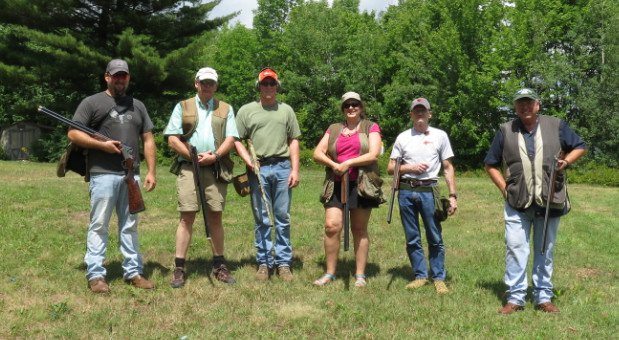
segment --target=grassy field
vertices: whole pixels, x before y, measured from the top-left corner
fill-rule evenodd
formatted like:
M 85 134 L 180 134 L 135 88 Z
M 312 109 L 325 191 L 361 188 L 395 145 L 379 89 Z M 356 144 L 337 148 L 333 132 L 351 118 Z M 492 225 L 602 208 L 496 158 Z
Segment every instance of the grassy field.
M 275 277 L 268 283 L 254 281 L 253 225 L 248 198 L 239 197 L 231 190 L 224 219 L 226 234 L 226 254 L 238 283 L 233 286 L 224 286 L 209 276 L 211 254 L 201 227 L 197 226 L 188 261 L 189 280 L 183 289 L 171 289 L 169 283 L 173 263 L 174 237 L 177 219 L 174 177 L 160 167 L 157 190 L 144 194 L 147 210 L 140 215 L 140 234 L 146 274 L 158 284 L 155 291 L 139 291 L 123 283 L 115 223 L 112 227 L 106 264 L 112 293 L 105 296 L 92 295 L 87 289 L 83 261 L 88 210 L 88 188 L 80 177 L 56 178 L 54 165 L 23 162 L 0 162 L 0 320 L 0 338 L 64 337 L 69 338 L 255 338 L 409 338 L 413 337 L 588 338 L 616 338 L 618 333 L 618 295 L 619 221 L 617 189 L 582 185 L 569 186 L 574 209 L 560 224 L 554 280 L 560 314 L 549 315 L 533 310 L 530 300 L 524 312 L 505 317 L 495 313 L 502 303 L 504 259 L 502 203 L 499 193 L 487 178 L 459 178 L 459 213 L 443 223 L 446 243 L 449 295 L 437 296 L 431 284 L 411 293 L 403 288 L 412 277 L 404 245 L 404 236 L 398 217 L 390 226 L 386 222 L 386 205 L 374 211 L 370 224 L 371 242 L 367 288 L 354 288 L 353 254 L 342 252 L 337 281 L 328 287 L 316 288 L 310 284 L 323 272 L 324 256 L 322 246 L 323 210 L 317 199 L 323 171 L 302 169 L 301 186 L 293 191 L 292 238 L 295 249 L 294 281 L 288 285 Z

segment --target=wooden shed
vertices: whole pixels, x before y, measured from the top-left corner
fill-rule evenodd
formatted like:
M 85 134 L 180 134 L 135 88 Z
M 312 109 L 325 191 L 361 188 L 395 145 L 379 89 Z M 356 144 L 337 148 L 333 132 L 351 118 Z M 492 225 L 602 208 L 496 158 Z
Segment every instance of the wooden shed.
M 1 133 L 0 144 L 7 158 L 11 160 L 20 160 L 29 159 L 31 152 L 31 146 L 41 135 L 41 128 L 36 123 L 28 122 L 19 122 L 3 128 Z

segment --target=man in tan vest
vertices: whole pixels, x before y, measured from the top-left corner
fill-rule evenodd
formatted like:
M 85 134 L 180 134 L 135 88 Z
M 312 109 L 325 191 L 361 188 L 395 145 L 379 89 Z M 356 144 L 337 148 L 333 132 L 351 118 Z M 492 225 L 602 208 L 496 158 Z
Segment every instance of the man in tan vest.
M 220 281 L 229 284 L 236 283 L 226 265 L 224 257 L 224 234 L 222 222 L 222 213 L 224 209 L 227 190 L 227 183 L 216 176 L 215 166 L 219 166 L 221 160 L 226 159 L 238 135 L 233 108 L 229 105 L 213 98 L 218 86 L 218 76 L 216 71 L 208 66 L 197 71 L 194 83 L 197 93 L 195 97 L 179 102 L 174 109 L 164 133 L 168 140 L 168 145 L 177 153 L 179 164 L 177 182 L 178 204 L 180 219 L 176 233 L 175 267 L 171 283 L 172 288 L 180 288 L 186 283 L 185 262 L 192 235 L 192 228 L 197 213 L 200 209 L 193 176 L 190 151 L 191 146 L 196 147 L 198 163 L 200 167 L 200 179 L 203 185 L 206 200 L 208 229 L 212 240 L 213 262 L 212 274 Z

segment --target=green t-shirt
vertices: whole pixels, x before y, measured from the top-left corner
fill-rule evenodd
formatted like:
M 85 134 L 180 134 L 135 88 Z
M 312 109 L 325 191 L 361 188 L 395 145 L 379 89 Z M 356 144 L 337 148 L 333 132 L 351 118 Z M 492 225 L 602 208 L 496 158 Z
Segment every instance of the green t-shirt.
M 251 139 L 258 158 L 271 157 L 289 157 L 288 139 L 298 139 L 301 134 L 298 122 L 295 114 L 293 110 L 289 105 L 279 102 L 271 107 L 263 107 L 258 100 L 242 106 L 237 113 L 236 122 L 240 140 Z

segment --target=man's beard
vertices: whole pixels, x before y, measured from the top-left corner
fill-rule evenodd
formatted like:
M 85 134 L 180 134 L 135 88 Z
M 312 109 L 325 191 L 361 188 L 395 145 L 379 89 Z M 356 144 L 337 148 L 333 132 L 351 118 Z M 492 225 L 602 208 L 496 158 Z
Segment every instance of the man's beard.
M 126 93 L 127 86 L 125 85 L 117 84 L 113 84 L 110 89 L 110 90 L 115 97 L 120 97 L 125 95 Z

